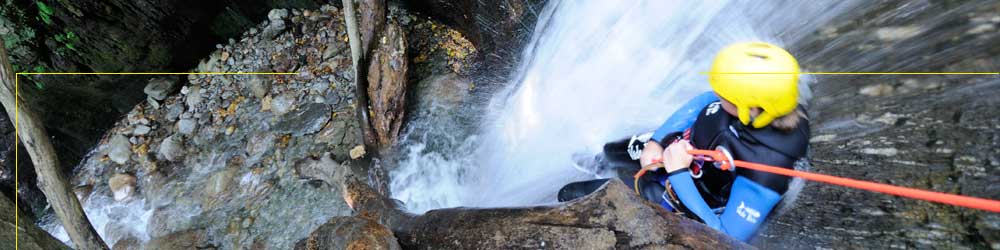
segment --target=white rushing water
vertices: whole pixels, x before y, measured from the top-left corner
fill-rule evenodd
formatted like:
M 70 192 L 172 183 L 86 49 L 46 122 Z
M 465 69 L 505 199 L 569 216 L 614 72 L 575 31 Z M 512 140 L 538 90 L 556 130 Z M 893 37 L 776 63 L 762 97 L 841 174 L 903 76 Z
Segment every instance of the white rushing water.
M 95 192 L 90 198 L 86 199 L 82 205 L 87 216 L 94 228 L 106 243 L 113 244 L 118 241 L 126 238 L 133 237 L 137 240 L 144 242 L 149 240 L 150 236 L 147 232 L 147 226 L 153 211 L 147 207 L 144 199 L 131 199 L 124 201 L 115 201 L 112 197 Z M 68 245 L 72 246 L 69 236 L 60 222 L 56 219 L 54 214 L 50 214 L 48 218 L 44 219 L 40 226 L 55 237 Z
M 653 129 L 689 98 L 708 90 L 707 76 L 700 73 L 707 71 L 715 52 L 727 44 L 744 41 L 763 41 L 785 46 L 814 32 L 816 28 L 858 5 L 858 1 L 679 1 L 657 0 L 625 1 L 549 1 L 540 15 L 531 41 L 525 48 L 521 65 L 508 89 L 496 93 L 486 110 L 488 114 L 474 135 L 456 134 L 453 119 L 440 117 L 422 118 L 411 123 L 411 133 L 404 142 L 406 154 L 392 174 L 391 188 L 394 198 L 402 200 L 413 213 L 438 208 L 464 206 L 480 207 L 517 206 L 552 203 L 559 188 L 567 183 L 594 177 L 573 168 L 571 157 L 574 153 L 597 154 L 605 142 Z

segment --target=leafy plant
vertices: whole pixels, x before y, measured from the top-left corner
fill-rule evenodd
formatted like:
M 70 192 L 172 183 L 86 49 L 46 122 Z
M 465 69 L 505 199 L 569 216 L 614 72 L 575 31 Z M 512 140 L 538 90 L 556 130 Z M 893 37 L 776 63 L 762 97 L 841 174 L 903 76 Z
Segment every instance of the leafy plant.
M 44 3 L 40 1 L 36 1 L 36 4 L 38 8 L 39 12 L 39 17 L 44 23 L 48 25 L 52 25 L 53 23 L 51 18 L 54 13 L 54 10 L 50 7 Z
M 59 49 L 63 50 L 67 49 L 71 50 L 75 50 L 75 43 L 79 41 L 79 37 L 76 36 L 74 32 L 66 30 L 65 29 L 65 33 L 55 35 L 54 40 L 63 45 L 63 47 Z

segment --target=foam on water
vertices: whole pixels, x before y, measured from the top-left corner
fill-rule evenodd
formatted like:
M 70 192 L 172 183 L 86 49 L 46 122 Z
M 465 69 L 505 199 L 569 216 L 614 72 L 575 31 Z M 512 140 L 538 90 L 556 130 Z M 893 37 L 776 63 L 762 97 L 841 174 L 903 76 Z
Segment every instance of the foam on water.
M 150 240 L 150 236 L 147 232 L 147 226 L 153 211 L 147 208 L 144 199 L 132 199 L 120 202 L 115 201 L 112 197 L 95 193 L 83 203 L 83 207 L 88 219 L 105 242 L 110 244 L 129 237 L 133 237 L 142 242 Z M 52 213 L 49 217 L 44 219 L 40 226 L 55 237 L 68 245 L 72 246 L 68 235 L 61 223 Z

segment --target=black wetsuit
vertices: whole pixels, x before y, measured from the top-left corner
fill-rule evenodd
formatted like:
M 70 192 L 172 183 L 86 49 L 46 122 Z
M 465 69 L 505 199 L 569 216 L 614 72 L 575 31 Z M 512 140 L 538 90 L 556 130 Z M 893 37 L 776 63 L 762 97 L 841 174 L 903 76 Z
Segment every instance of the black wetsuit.
M 797 127 L 790 131 L 783 131 L 769 126 L 759 129 L 755 129 L 742 124 L 737 118 L 722 111 L 706 115 L 710 105 L 705 108 L 692 127 L 690 139 L 694 147 L 700 149 L 714 149 L 721 146 L 729 150 L 734 159 L 792 169 L 796 161 L 805 156 L 809 137 L 808 120 L 802 119 Z M 782 195 L 787 190 L 791 177 L 736 167 L 735 174 L 711 166 L 700 169 L 704 172 L 701 178 L 694 179 L 699 191 L 709 206 L 714 208 L 724 206 L 727 202 L 731 186 L 736 176 L 743 176 Z

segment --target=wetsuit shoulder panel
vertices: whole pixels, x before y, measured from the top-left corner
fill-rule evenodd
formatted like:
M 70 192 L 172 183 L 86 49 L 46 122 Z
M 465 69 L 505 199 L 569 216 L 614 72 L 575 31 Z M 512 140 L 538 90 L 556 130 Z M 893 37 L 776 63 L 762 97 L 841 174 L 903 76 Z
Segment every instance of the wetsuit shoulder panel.
M 654 133 L 651 139 L 663 144 L 663 140 L 671 133 L 683 131 L 692 126 L 698 117 L 699 111 L 711 103 L 718 102 L 718 98 L 713 92 L 709 91 L 701 94 L 691 99 L 671 115 Z

